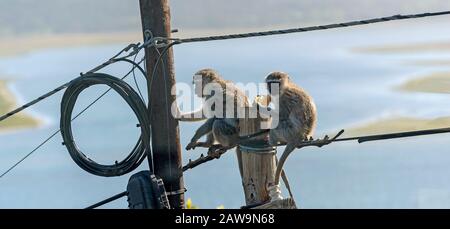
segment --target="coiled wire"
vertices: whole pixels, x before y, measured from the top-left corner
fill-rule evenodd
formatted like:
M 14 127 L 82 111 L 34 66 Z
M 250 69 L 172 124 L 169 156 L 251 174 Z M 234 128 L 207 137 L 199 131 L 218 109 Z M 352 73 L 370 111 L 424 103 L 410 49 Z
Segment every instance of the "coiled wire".
M 146 156 L 152 159 L 150 144 L 151 133 L 150 128 L 150 123 L 146 106 L 134 89 L 124 81 L 120 79 L 104 73 L 88 73 L 70 82 L 64 94 L 61 103 L 61 109 L 60 128 L 63 142 L 72 158 L 77 165 L 84 170 L 92 174 L 105 177 L 120 176 L 132 171 L 142 163 Z M 85 89 L 93 85 L 106 85 L 114 90 L 124 99 L 134 112 L 138 120 L 141 131 L 141 136 L 130 154 L 123 160 L 112 165 L 105 165 L 99 164 L 86 156 L 77 146 L 73 137 L 71 124 L 73 108 L 80 93 Z M 149 163 L 151 171 L 153 171 L 151 163 Z

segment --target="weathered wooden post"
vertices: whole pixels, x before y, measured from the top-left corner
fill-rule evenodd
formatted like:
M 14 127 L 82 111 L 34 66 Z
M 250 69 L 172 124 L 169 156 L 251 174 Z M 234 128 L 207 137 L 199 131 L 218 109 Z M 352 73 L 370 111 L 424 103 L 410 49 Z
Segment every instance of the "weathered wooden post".
M 238 150 L 241 152 L 237 155 L 241 155 L 242 169 L 242 182 L 244 190 L 246 205 L 254 205 L 268 202 L 270 199 L 267 189 L 268 184 L 274 182 L 274 176 L 276 169 L 276 164 L 274 151 L 272 148 L 260 149 L 244 146 L 240 146 Z M 258 132 L 260 129 L 260 118 L 244 118 L 240 123 L 240 135 L 243 136 L 249 135 Z
M 175 78 L 173 62 L 173 53 L 171 48 L 162 59 L 165 65 L 158 66 L 156 73 L 151 80 L 151 76 L 159 55 L 153 46 L 145 49 L 147 72 L 148 82 L 151 82 L 148 88 L 149 107 L 151 108 L 152 144 L 154 171 L 156 175 L 163 179 L 168 196 L 171 208 L 184 208 L 184 186 L 182 174 L 181 155 L 181 149 L 179 139 L 179 128 L 178 123 L 171 114 L 171 105 L 176 99 L 175 95 L 171 95 L 171 90 L 175 83 Z M 155 37 L 164 37 L 169 38 L 171 34 L 170 21 L 170 13 L 168 0 L 140 0 L 140 7 L 143 33 L 145 39 L 150 33 Z
M 275 180 L 275 175 L 277 163 L 276 154 L 276 148 L 269 146 L 262 146 L 260 143 L 264 141 L 268 134 L 265 134 L 253 139 L 254 145 L 253 143 L 240 145 L 237 150 L 240 162 L 242 181 L 246 203 L 247 206 L 252 206 L 259 205 L 255 208 L 296 208 L 294 201 L 290 198 L 284 199 L 279 199 L 281 194 L 279 189 L 268 190 L 268 187 L 273 187 Z M 240 120 L 240 136 L 247 136 L 261 131 L 261 122 L 265 121 L 258 112 L 254 112 L 253 115 L 256 113 L 258 117 L 252 117 L 252 112 L 246 112 L 246 117 Z M 250 109 L 255 109 L 258 103 L 259 104 L 258 100 L 255 101 Z

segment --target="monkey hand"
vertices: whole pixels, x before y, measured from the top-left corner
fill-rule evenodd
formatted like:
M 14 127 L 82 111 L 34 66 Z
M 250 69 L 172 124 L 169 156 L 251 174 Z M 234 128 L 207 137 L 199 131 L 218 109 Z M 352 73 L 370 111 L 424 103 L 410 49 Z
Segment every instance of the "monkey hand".
M 186 147 L 185 149 L 188 150 L 192 150 L 196 148 L 197 144 L 196 142 L 190 142 Z

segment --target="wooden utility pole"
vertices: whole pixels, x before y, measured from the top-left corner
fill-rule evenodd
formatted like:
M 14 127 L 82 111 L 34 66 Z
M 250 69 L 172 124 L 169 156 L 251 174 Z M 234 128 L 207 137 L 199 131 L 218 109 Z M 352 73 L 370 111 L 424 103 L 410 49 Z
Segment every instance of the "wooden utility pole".
M 276 149 L 270 146 L 264 147 L 259 147 L 257 143 L 252 146 L 245 146 L 241 145 L 237 150 L 238 154 L 238 158 L 241 162 L 240 167 L 245 198 L 247 206 L 260 205 L 255 208 L 264 209 L 291 209 L 296 208 L 295 203 L 292 199 L 288 198 L 282 199 L 280 195 L 281 191 L 277 188 L 273 189 L 275 181 L 275 174 L 277 166 Z M 258 117 L 249 117 L 251 112 L 246 112 L 246 117 L 240 120 L 240 136 L 245 136 L 256 133 L 261 132 L 261 122 L 266 120 L 262 119 L 258 111 Z M 264 139 L 267 139 L 268 134 L 253 139 L 254 142 L 264 142 Z M 252 105 L 255 108 L 260 105 L 267 106 L 267 103 L 260 104 L 257 98 Z M 272 190 L 267 189 L 272 186 Z
M 275 151 L 269 148 L 264 150 L 258 150 L 258 152 L 250 148 L 239 147 L 242 164 L 242 182 L 244 191 L 245 199 L 247 205 L 252 205 L 264 203 L 270 201 L 269 194 L 267 190 L 267 186 L 274 183 L 274 176 L 276 168 Z M 240 135 L 245 136 L 260 131 L 259 125 L 261 121 L 257 118 L 246 118 L 240 122 Z
M 274 183 L 274 176 L 276 168 L 275 152 L 270 146 L 266 149 L 260 149 L 256 150 L 256 148 L 240 146 L 237 150 L 242 164 L 241 173 L 245 199 L 247 206 L 264 203 L 270 201 L 269 194 L 267 190 L 267 186 Z M 260 128 L 261 118 L 248 117 L 251 113 L 246 111 L 246 117 L 240 120 L 240 135 L 244 136 L 259 132 Z M 254 140 L 260 140 L 267 137 L 268 133 L 264 135 L 256 138 Z M 257 106 L 256 101 L 254 102 L 253 107 Z
M 155 174 L 159 177 L 163 179 L 166 191 L 168 192 L 171 208 L 184 208 L 184 184 L 182 175 L 181 150 L 179 139 L 179 129 L 178 122 L 171 113 L 171 107 L 177 98 L 173 95 L 171 95 L 171 91 L 176 82 L 175 78 L 173 62 L 173 54 L 172 49 L 168 50 L 166 54 L 162 59 L 163 65 L 155 66 L 159 55 L 153 46 L 145 49 L 148 84 L 148 95 L 152 129 L 152 146 L 154 169 Z M 145 39 L 150 33 L 155 37 L 164 37 L 169 38 L 171 34 L 170 19 L 170 13 L 168 0 L 140 0 L 140 6 L 142 26 Z M 150 78 L 155 67 L 158 67 L 155 75 Z

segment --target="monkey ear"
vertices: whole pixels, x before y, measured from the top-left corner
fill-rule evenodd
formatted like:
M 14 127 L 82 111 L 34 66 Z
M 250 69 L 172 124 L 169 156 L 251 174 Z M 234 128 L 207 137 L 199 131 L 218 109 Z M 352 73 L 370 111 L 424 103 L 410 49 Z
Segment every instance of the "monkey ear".
M 286 73 L 288 81 L 291 81 L 291 76 L 287 74 Z

